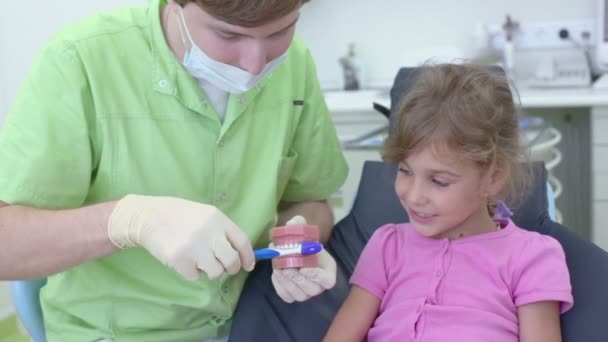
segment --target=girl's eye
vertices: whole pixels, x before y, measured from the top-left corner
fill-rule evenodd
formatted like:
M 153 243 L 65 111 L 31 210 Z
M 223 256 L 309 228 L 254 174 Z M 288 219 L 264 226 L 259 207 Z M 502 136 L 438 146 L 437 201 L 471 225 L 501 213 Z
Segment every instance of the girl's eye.
M 403 173 L 405 175 L 409 175 L 411 174 L 410 170 L 406 169 L 402 167 L 400 167 L 399 170 L 399 172 Z
M 435 178 L 433 178 L 432 181 L 434 184 L 440 187 L 445 187 L 449 186 L 449 183 L 444 181 L 439 180 Z

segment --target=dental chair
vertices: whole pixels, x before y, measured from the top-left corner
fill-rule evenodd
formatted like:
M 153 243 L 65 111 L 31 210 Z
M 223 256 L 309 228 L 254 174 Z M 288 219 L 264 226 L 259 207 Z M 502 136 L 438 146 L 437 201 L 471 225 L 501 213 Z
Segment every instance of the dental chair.
M 326 248 L 335 258 L 338 266 L 337 283 L 334 288 L 306 302 L 289 304 L 285 303 L 276 295 L 271 282 L 272 267 L 269 262 L 258 264 L 246 284 L 234 316 L 230 340 L 234 342 L 249 341 L 286 342 L 321 341 L 349 290 L 349 278 L 366 243 L 376 229 L 387 223 L 405 222 L 409 220 L 394 191 L 393 184 L 396 173 L 395 166 L 376 161 L 367 161 L 364 166 L 356 198 L 349 214 L 336 225 Z M 564 248 L 572 284 L 574 300 L 573 308 L 561 316 L 561 327 L 564 342 L 608 342 L 608 253 L 568 228 L 551 220 L 548 213 L 549 205 L 547 198 L 547 172 L 543 163 L 534 163 L 535 183 L 533 190 L 514 212 L 513 220 L 519 226 L 551 236 L 558 240 Z M 396 104 L 407 91 L 417 69 L 403 68 L 397 75 L 391 92 L 392 104 Z
M 12 281 L 10 284 L 11 293 L 17 316 L 18 316 L 21 323 L 34 342 L 46 342 L 43 319 L 39 299 L 39 291 L 46 283 L 46 279 L 39 279 L 37 280 L 26 280 Z

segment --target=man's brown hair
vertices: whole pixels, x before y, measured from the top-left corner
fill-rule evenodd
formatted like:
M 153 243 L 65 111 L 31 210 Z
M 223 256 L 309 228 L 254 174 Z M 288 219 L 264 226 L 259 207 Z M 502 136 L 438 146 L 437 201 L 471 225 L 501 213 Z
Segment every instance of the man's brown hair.
M 268 23 L 285 16 L 299 7 L 309 0 L 175 0 L 176 3 L 183 7 L 187 3 L 192 2 L 200 6 L 206 12 L 217 19 L 221 20 L 234 25 L 246 27 L 256 27 Z

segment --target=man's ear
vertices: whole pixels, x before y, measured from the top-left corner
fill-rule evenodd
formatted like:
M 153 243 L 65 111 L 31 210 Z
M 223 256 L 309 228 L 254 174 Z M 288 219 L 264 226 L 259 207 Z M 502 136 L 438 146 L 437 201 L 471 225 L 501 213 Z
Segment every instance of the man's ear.
M 170 10 L 177 14 L 179 9 L 179 4 L 176 3 L 175 0 L 167 0 L 167 5 L 168 5 Z

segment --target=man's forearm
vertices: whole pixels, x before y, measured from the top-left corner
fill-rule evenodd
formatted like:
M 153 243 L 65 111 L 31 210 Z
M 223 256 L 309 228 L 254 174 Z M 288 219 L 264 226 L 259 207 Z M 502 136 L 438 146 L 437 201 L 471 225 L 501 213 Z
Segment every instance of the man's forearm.
M 67 269 L 73 266 L 114 253 L 118 249 L 110 240 L 107 233 L 107 222 L 116 202 L 108 202 L 77 209 L 63 210 L 46 210 L 14 205 L 0 207 L 0 280 L 32 279 L 41 278 Z
M 285 224 L 288 220 L 297 215 L 303 216 L 309 224 L 313 224 L 319 226 L 320 234 L 320 241 L 324 243 L 328 241 L 334 225 L 334 219 L 332 211 L 327 201 L 308 201 L 306 202 L 282 202 L 279 207 L 278 221 L 277 225 L 280 226 Z

